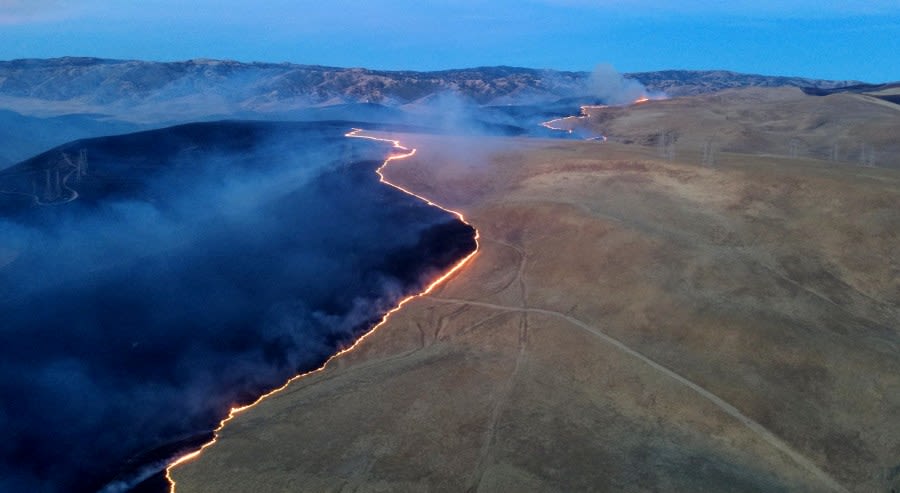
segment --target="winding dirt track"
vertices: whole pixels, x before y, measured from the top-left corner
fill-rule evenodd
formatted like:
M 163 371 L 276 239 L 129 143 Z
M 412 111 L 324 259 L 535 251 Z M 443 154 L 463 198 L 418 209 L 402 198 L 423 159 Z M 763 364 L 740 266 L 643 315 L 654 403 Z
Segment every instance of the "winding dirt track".
M 736 408 L 711 392 L 681 375 L 660 364 L 631 348 L 600 330 L 574 317 L 555 311 L 537 308 L 513 307 L 469 300 L 431 297 L 435 302 L 483 307 L 501 311 L 523 313 L 536 313 L 560 318 L 588 332 L 625 353 L 638 359 L 655 370 L 678 382 L 696 392 L 761 436 L 766 442 L 787 455 L 798 464 L 811 472 L 834 491 L 848 491 L 806 457 L 796 451 L 770 431 L 742 413 Z M 523 345 L 521 354 L 525 354 Z
M 180 492 L 304 491 L 878 491 L 900 486 L 900 432 L 894 423 L 900 407 L 900 249 L 899 172 L 722 152 L 714 168 L 700 166 L 702 149 L 679 151 L 675 160 L 659 159 L 657 149 L 605 143 L 507 141 L 402 135 L 389 137 L 420 149 L 416 156 L 382 169 L 389 181 L 461 213 L 480 231 L 479 256 L 427 295 L 410 301 L 383 326 L 319 372 L 300 379 L 230 422 L 202 457 L 171 470 Z

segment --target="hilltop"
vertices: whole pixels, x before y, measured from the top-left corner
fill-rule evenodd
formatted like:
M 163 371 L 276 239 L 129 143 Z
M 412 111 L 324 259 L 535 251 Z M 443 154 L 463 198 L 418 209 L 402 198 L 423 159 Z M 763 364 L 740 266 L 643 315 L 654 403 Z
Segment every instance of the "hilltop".
M 590 72 L 572 72 L 512 67 L 484 67 L 428 72 L 390 71 L 281 63 L 244 62 L 202 59 L 172 62 L 67 57 L 63 58 L 0 61 L 0 169 L 47 149 L 78 138 L 102 136 L 201 120 L 240 119 L 315 120 L 350 120 L 378 122 L 421 123 L 423 110 L 430 121 L 435 113 L 451 118 L 469 108 L 487 108 L 491 118 L 518 113 L 552 117 L 577 112 L 579 99 L 590 94 Z M 730 88 L 792 86 L 825 93 L 861 85 L 860 81 L 837 81 L 744 74 L 725 71 L 668 70 L 624 75 L 642 81 L 648 91 L 676 96 L 704 94 Z M 483 122 L 466 120 L 467 127 L 481 127 Z M 522 125 L 502 118 L 494 124 Z M 519 128 L 505 133 L 522 133 Z
M 900 487 L 900 432 L 894 424 L 900 404 L 900 326 L 900 175 L 895 167 L 897 151 L 884 136 L 897 135 L 898 111 L 882 100 L 852 93 L 813 97 L 798 90 L 752 88 L 602 110 L 576 121 L 609 131 L 609 142 L 436 136 L 400 134 L 389 136 L 420 150 L 412 159 L 388 165 L 385 176 L 406 188 L 463 213 L 480 234 L 480 250 L 471 263 L 440 288 L 403 306 L 385 325 L 317 373 L 302 378 L 228 422 L 214 447 L 172 471 L 179 493 L 246 491 L 345 491 L 891 491 Z M 852 138 L 879 148 L 876 166 L 859 162 L 842 146 L 835 160 L 823 144 Z M 661 147 L 655 140 L 661 125 L 670 140 Z M 788 145 L 795 132 L 809 147 Z M 862 120 L 869 135 L 851 133 Z
M 453 92 L 477 104 L 486 105 L 547 101 L 584 94 L 589 72 L 574 72 L 499 66 L 425 72 L 372 70 L 361 68 L 344 68 L 286 63 L 246 63 L 234 61 L 201 59 L 175 62 L 159 62 L 68 57 L 53 59 L 28 59 L 0 62 L 0 105 L 15 110 L 41 112 L 95 112 L 116 113 L 128 107 L 132 114 L 178 115 L 202 110 L 206 115 L 277 111 L 314 105 L 369 102 L 391 105 L 407 104 L 438 93 Z M 861 83 L 857 81 L 831 81 L 791 77 L 764 76 L 723 71 L 668 70 L 624 75 L 642 82 L 648 90 L 675 95 L 687 95 L 713 92 L 727 88 L 757 86 L 768 87 L 783 86 L 806 87 L 827 90 Z M 163 106 L 151 112 L 149 106 Z

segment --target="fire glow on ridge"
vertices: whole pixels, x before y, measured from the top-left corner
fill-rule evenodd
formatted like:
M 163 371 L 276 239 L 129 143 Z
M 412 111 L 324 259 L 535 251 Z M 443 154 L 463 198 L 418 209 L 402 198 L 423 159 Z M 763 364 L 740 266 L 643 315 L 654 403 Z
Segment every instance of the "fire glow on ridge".
M 421 292 L 404 298 L 393 308 L 384 314 L 381 320 L 368 331 L 361 336 L 350 346 L 339 351 L 327 359 L 319 368 L 294 376 L 281 386 L 262 395 L 250 404 L 231 408 L 228 414 L 213 431 L 213 438 L 198 449 L 180 456 L 166 467 L 165 476 L 170 486 L 169 493 L 176 493 L 176 483 L 171 473 L 174 468 L 196 459 L 207 449 L 217 443 L 219 433 L 229 421 L 233 420 L 237 415 L 255 406 L 264 400 L 284 390 L 293 382 L 306 376 L 318 373 L 324 370 L 330 361 L 357 348 L 360 344 L 388 321 L 391 316 L 409 302 L 417 298 L 427 295 L 462 269 L 480 251 L 480 233 L 467 221 L 462 213 L 442 206 L 425 197 L 411 191 L 386 179 L 382 170 L 391 162 L 408 158 L 416 154 L 416 148 L 410 149 L 400 144 L 399 140 L 386 139 L 363 134 L 363 129 L 352 129 L 344 137 L 366 139 L 381 142 L 390 143 L 399 153 L 389 155 L 376 171 L 380 182 L 392 187 L 425 202 L 430 206 L 438 208 L 455 216 L 462 222 L 475 230 L 475 249 L 443 274 L 434 280 Z

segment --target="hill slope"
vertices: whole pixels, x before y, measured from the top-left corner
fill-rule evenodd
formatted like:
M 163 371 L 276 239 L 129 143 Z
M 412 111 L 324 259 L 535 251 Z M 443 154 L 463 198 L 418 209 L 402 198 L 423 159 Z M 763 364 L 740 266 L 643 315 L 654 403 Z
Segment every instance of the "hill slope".
M 374 102 L 388 104 L 404 104 L 439 93 L 452 92 L 478 104 L 526 103 L 532 101 L 548 101 L 585 94 L 590 73 L 508 67 L 486 67 L 430 72 L 388 71 L 289 64 L 254 63 L 214 60 L 192 60 L 180 62 L 155 62 L 76 58 L 0 61 L 0 106 L 31 114 L 60 114 L 78 112 L 100 112 L 132 119 L 172 119 L 203 116 L 283 111 L 316 105 L 355 102 Z M 827 81 L 797 78 L 760 76 L 721 71 L 662 71 L 630 74 L 651 90 L 677 95 L 705 93 L 733 87 L 787 85 L 828 90 L 859 82 L 855 81 Z
M 900 369 L 896 349 L 900 343 L 900 290 L 898 266 L 900 177 L 896 171 L 723 152 L 716 168 L 704 168 L 687 156 L 661 160 L 653 147 L 607 143 L 513 141 L 508 149 L 472 165 L 458 150 L 486 145 L 478 141 L 402 135 L 395 137 L 419 149 L 418 158 L 387 167 L 388 178 L 464 213 L 482 236 L 479 256 L 445 287 L 407 305 L 382 328 L 320 373 L 302 379 L 231 421 L 199 459 L 173 470 L 179 493 L 244 491 L 262 486 L 268 491 L 359 489 L 365 491 L 840 491 L 887 491 L 900 485 L 900 437 L 893 421 L 900 407 Z
M 245 491 L 262 486 L 268 491 L 329 490 L 400 491 L 889 491 L 900 488 L 900 430 L 893 424 L 900 409 L 900 212 L 900 172 L 805 156 L 775 155 L 739 135 L 707 163 L 701 144 L 725 122 L 769 136 L 769 125 L 807 116 L 826 118 L 815 138 L 836 139 L 844 130 L 840 118 L 868 108 L 869 129 L 895 126 L 897 111 L 847 93 L 815 98 L 784 89 L 755 89 L 636 105 L 607 120 L 616 135 L 653 135 L 660 121 L 680 123 L 684 136 L 674 153 L 662 153 L 654 141 L 583 142 L 409 135 L 392 136 L 419 150 L 415 157 L 386 167 L 388 179 L 463 213 L 480 232 L 480 251 L 473 261 L 441 288 L 404 306 L 387 324 L 319 373 L 302 378 L 229 422 L 200 458 L 173 470 L 179 493 Z

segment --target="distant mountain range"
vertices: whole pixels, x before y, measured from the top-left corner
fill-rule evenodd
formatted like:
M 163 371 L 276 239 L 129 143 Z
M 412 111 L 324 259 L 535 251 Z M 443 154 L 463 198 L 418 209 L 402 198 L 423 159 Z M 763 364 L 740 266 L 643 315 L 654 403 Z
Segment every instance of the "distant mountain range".
M 574 112 L 586 101 L 601 102 L 591 95 L 595 85 L 591 73 L 508 67 L 486 67 L 428 72 L 375 70 L 280 63 L 251 63 L 203 59 L 174 62 L 157 62 L 68 57 L 52 59 L 25 59 L 0 62 L 0 169 L 52 146 L 77 138 L 100 136 L 193 121 L 227 119 L 344 120 L 403 123 L 467 118 L 468 124 L 484 116 L 494 124 L 533 126 L 531 121 L 523 123 L 520 113 L 534 119 Z M 857 81 L 837 81 L 744 74 L 725 71 L 668 70 L 624 75 L 642 82 L 649 92 L 678 96 L 702 94 L 730 88 L 754 86 L 796 86 L 815 93 L 827 93 L 864 83 Z M 472 117 L 470 109 L 480 105 L 483 116 Z
M 665 70 L 659 71 L 626 74 L 626 76 L 639 80 L 650 90 L 663 92 L 672 97 L 704 94 L 732 88 L 749 87 L 794 87 L 827 90 L 835 90 L 845 87 L 864 84 L 858 81 L 846 80 L 839 81 L 781 76 L 772 76 L 749 74 L 720 70 L 694 71 L 687 70 Z
M 359 68 L 341 68 L 283 63 L 247 63 L 204 59 L 179 62 L 148 62 L 66 57 L 54 59 L 29 59 L 0 62 L 0 107 L 20 111 L 30 107 L 38 113 L 51 114 L 95 112 L 112 109 L 114 113 L 150 116 L 162 113 L 179 115 L 192 112 L 191 106 L 202 109 L 205 114 L 215 113 L 230 114 L 240 111 L 265 112 L 328 104 L 369 102 L 391 105 L 407 104 L 436 94 L 451 92 L 481 105 L 549 101 L 584 94 L 590 73 L 507 67 L 487 67 L 429 72 L 371 70 Z M 791 77 L 779 77 L 743 74 L 725 71 L 698 71 L 669 70 L 665 71 L 624 74 L 643 83 L 649 90 L 674 96 L 700 94 L 729 88 L 752 86 L 795 86 L 828 90 L 861 83 L 857 81 L 832 81 Z

